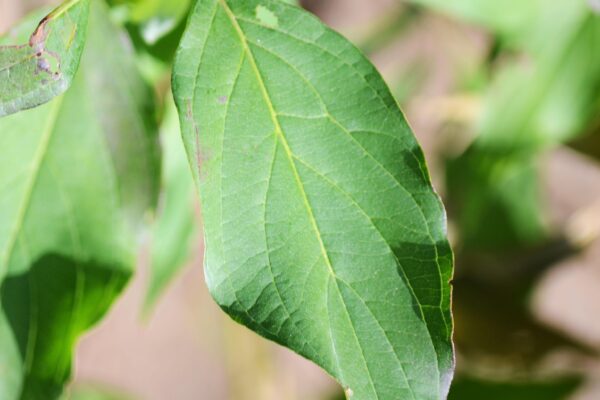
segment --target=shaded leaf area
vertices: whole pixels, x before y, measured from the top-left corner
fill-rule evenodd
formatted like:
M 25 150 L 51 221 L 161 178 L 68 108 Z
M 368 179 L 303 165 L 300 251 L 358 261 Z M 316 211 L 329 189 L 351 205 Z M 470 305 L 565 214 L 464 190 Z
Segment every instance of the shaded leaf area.
M 31 35 L 27 44 L 17 45 L 8 45 L 12 40 L 8 37 L 4 37 L 0 42 L 0 102 L 0 117 L 43 104 L 63 93 L 70 86 L 78 68 L 85 41 L 89 7 L 89 0 L 71 0 L 64 3 L 45 17 L 41 21 Z
M 541 190 L 538 180 L 538 160 L 528 152 L 512 152 L 486 151 L 472 147 L 457 159 L 448 160 L 446 168 L 447 184 L 450 189 L 449 198 L 449 211 L 455 216 L 460 228 L 460 239 L 466 250 L 489 251 L 507 250 L 515 246 L 531 246 L 540 242 L 547 233 L 547 224 L 542 217 L 543 213 L 540 207 Z
M 159 204 L 152 237 L 150 279 L 145 307 L 147 311 L 154 305 L 166 287 L 181 269 L 190 256 L 194 239 L 198 237 L 198 229 L 199 223 L 195 215 L 196 196 L 195 187 L 185 149 L 181 137 L 179 121 L 173 99 L 169 98 L 166 107 L 166 112 L 161 128 L 161 134 L 163 153 L 163 166 L 162 175 L 163 191 Z
M 453 369 L 449 302 L 452 255 L 446 238 L 444 210 L 432 188 L 423 155 L 397 104 L 378 72 L 354 46 L 304 11 L 279 1 L 200 0 L 196 3 L 175 61 L 173 82 L 186 148 L 200 188 L 206 240 L 205 268 L 208 287 L 219 305 L 237 321 L 316 362 L 336 378 L 353 399 L 440 399 L 446 396 Z
M 469 377 L 460 377 L 454 382 L 448 400 L 479 400 L 483 398 L 487 400 L 566 400 L 572 395 L 581 383 L 581 379 L 577 377 L 567 377 L 545 382 L 500 382 L 490 381 Z
M 550 231 L 542 219 L 543 201 L 539 188 L 538 162 L 546 150 L 583 134 L 597 115 L 600 86 L 600 54 L 597 50 L 600 40 L 600 16 L 594 14 L 585 0 L 547 2 L 522 2 L 514 8 L 506 7 L 506 13 L 487 13 L 494 7 L 505 6 L 487 1 L 477 2 L 460 1 L 444 7 L 434 0 L 435 6 L 443 9 L 464 3 L 464 11 L 456 14 L 469 20 L 472 13 L 488 14 L 489 21 L 479 21 L 492 31 L 497 31 L 502 24 L 494 19 L 511 18 L 517 26 L 509 28 L 520 41 L 511 44 L 511 52 L 501 46 L 496 58 L 503 62 L 495 64 L 489 89 L 483 94 L 484 102 L 483 113 L 475 128 L 478 136 L 469 149 L 456 160 L 450 160 L 448 166 L 449 202 L 457 212 L 464 244 L 468 248 L 485 249 L 502 248 L 508 245 L 526 246 L 546 239 Z M 476 222 L 486 220 L 491 216 L 494 228 Z M 531 18 L 521 19 L 515 10 L 521 10 L 523 15 L 533 14 Z M 522 53 L 516 57 L 514 51 Z
M 24 362 L 24 376 L 21 399 L 43 399 L 56 398 L 62 393 L 62 384 L 69 379 L 71 371 L 71 352 L 80 333 L 88 329 L 99 320 L 125 285 L 129 277 L 129 272 L 116 270 L 106 265 L 97 265 L 92 262 L 84 263 L 53 254 L 47 254 L 34 263 L 27 273 L 10 277 L 5 280 L 1 289 L 2 307 L 16 339 L 20 357 Z M 40 356 L 34 357 L 27 357 L 34 352 Z
M 161 69 L 167 70 L 174 58 L 176 50 L 183 34 L 186 24 L 186 20 L 184 17 L 174 29 L 151 45 L 145 42 L 139 31 L 137 26 L 129 23 L 125 25 L 137 52 L 143 56 L 150 55 L 154 62 L 154 59 L 163 64 Z
M 137 72 L 133 58 L 123 46 L 119 31 L 113 26 L 100 2 L 94 1 L 92 7 L 87 46 L 83 56 L 80 70 L 68 92 L 45 105 L 0 119 L 0 148 L 6 150 L 0 160 L 0 277 L 6 282 L 2 288 L 3 312 L 8 314 L 0 330 L 0 370 L 17 372 L 9 382 L 2 382 L 0 398 L 50 399 L 69 378 L 72 346 L 76 338 L 105 312 L 131 273 L 135 258 L 136 232 L 147 210 L 154 206 L 159 184 L 159 158 L 152 95 Z M 29 305 L 22 303 L 29 293 Z

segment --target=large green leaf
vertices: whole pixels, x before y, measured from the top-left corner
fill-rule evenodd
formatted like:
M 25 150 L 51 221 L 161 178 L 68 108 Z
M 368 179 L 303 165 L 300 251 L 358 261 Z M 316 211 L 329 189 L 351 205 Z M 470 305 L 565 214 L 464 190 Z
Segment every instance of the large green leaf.
M 151 93 L 137 73 L 132 57 L 124 48 L 118 31 L 109 21 L 99 2 L 94 2 L 88 41 L 81 68 L 68 92 L 45 105 L 0 119 L 0 146 L 4 151 L 0 161 L 0 265 L 2 317 L 0 327 L 0 371 L 17 372 L 19 379 L 2 380 L 0 398 L 49 399 L 56 397 L 70 374 L 72 348 L 78 336 L 100 318 L 127 281 L 134 263 L 136 236 L 135 231 L 147 209 L 154 204 L 158 185 L 158 151 Z
M 0 46 L 0 117 L 37 106 L 51 100 L 65 91 L 69 87 L 78 68 L 85 41 L 89 6 L 89 0 L 69 0 L 43 18 L 25 45 L 10 45 Z
M 207 283 L 213 296 L 225 311 L 260 334 L 286 346 L 319 364 L 339 381 L 355 399 L 444 399 L 452 374 L 453 361 L 451 340 L 450 285 L 453 258 L 446 238 L 444 210 L 432 188 L 422 152 L 388 88 L 374 67 L 354 46 L 301 9 L 275 0 L 199 0 L 195 5 L 176 58 L 173 86 L 189 158 L 196 166 L 193 173 L 200 186 L 206 241 L 205 263 Z

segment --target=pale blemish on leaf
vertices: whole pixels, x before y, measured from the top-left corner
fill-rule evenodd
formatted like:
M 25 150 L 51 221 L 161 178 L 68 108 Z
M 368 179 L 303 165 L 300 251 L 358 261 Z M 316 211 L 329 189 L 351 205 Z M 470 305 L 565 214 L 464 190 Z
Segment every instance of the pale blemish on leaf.
M 256 17 L 260 23 L 270 28 L 274 29 L 278 27 L 279 23 L 278 17 L 271 10 L 259 4 L 256 8 Z

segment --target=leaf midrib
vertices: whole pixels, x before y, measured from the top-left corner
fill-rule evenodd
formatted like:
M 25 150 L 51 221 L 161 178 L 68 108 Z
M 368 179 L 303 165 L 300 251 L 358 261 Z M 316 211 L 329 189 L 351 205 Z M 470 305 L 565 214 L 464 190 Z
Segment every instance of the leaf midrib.
M 257 65 L 253 54 L 249 46 L 244 32 L 237 20 L 237 18 L 225 0 L 218 0 L 231 22 L 238 35 L 244 51 L 247 55 L 250 64 L 259 84 L 261 93 L 269 110 L 270 116 L 275 127 L 275 133 L 284 149 L 299 189 L 312 227 L 319 244 L 322 255 L 326 263 L 330 277 L 334 282 L 350 324 L 357 344 L 361 352 L 362 360 L 369 377 L 369 383 L 377 399 L 379 399 L 379 394 L 374 385 L 374 381 L 363 349 L 357 334 L 347 306 L 342 296 L 340 287 L 328 253 L 326 249 L 311 205 L 294 161 L 294 157 L 283 131 L 264 81 Z M 414 400 L 414 393 L 402 364 L 398 359 L 399 364 L 412 397 Z M 341 369 L 338 364 L 339 373 L 342 373 Z

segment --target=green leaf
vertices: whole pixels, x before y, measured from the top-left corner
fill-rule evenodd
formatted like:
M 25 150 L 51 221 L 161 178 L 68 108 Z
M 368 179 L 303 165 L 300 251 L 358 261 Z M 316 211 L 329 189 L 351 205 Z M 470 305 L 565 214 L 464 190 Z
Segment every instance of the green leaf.
M 375 68 L 353 45 L 299 8 L 274 0 L 201 0 L 196 3 L 175 61 L 173 85 L 188 156 L 195 165 L 194 174 L 200 189 L 206 241 L 205 263 L 207 284 L 214 298 L 227 313 L 263 336 L 284 345 L 319 364 L 343 385 L 352 399 L 440 399 L 446 396 L 453 368 L 449 281 L 452 271 L 452 254 L 446 238 L 444 208 L 431 186 L 423 154 L 390 91 Z
M 88 42 L 80 70 L 68 92 L 45 105 L 0 119 L 0 148 L 6 150 L 0 160 L 0 252 L 1 306 L 8 325 L 0 328 L 0 371 L 18 371 L 20 379 L 2 382 L 0 398 L 51 399 L 58 396 L 70 375 L 72 349 L 78 336 L 94 324 L 107 310 L 130 276 L 135 259 L 136 232 L 147 209 L 153 206 L 158 188 L 158 148 L 151 90 L 144 84 L 135 67 L 133 58 L 122 45 L 120 33 L 110 22 L 100 2 L 95 1 L 92 6 Z M 16 348 L 18 357 L 4 358 L 5 351 L 13 355 Z
M 542 190 L 538 181 L 538 165 L 540 161 L 536 154 L 525 152 L 509 151 L 504 153 L 476 146 L 473 146 L 456 159 L 448 161 L 446 169 L 447 183 L 449 188 L 448 203 L 460 227 L 460 240 L 466 250 L 481 250 L 492 251 L 513 249 L 537 244 L 545 238 L 547 233 L 546 221 L 542 217 L 540 202 Z
M 531 36 L 524 48 L 532 59 L 526 64 L 519 62 L 510 64 L 497 75 L 486 96 L 485 110 L 480 126 L 482 144 L 488 147 L 494 146 L 506 149 L 542 149 L 570 139 L 580 134 L 597 111 L 594 102 L 597 98 L 600 85 L 600 52 L 596 51 L 600 38 L 600 16 L 592 14 L 585 1 L 580 0 L 573 2 L 555 2 L 546 11 L 547 20 L 535 29 L 536 34 Z M 558 25 L 553 21 L 562 21 Z
M 139 26 L 140 33 L 147 44 L 153 44 L 173 30 L 186 15 L 191 5 L 191 0 L 146 0 L 142 1 L 132 0 L 126 0 L 124 4 L 126 15 L 126 19 L 131 23 Z
M 163 192 L 152 237 L 150 280 L 145 307 L 147 311 L 151 308 L 167 285 L 185 264 L 190 255 L 193 239 L 197 237 L 195 210 L 195 188 L 185 150 L 181 138 L 180 127 L 174 102 L 169 98 L 163 123 L 161 127 L 161 132 L 163 152 Z
M 518 36 L 530 26 L 532 20 L 535 20 L 543 6 L 549 3 L 542 0 L 530 0 L 526 1 L 518 0 L 506 0 L 502 1 L 492 0 L 409 0 L 413 3 L 423 5 L 444 13 L 469 22 L 480 25 L 496 32 L 510 36 Z
M 14 46 L 0 46 L 0 117 L 43 104 L 51 100 L 68 89 L 78 68 L 85 41 L 89 7 L 89 0 L 69 0 L 43 18 L 29 39 L 28 44 Z M 6 39 L 0 43 L 6 44 Z
M 541 16 L 530 21 L 529 34 L 522 37 L 520 49 L 528 54 L 528 62 L 518 61 L 502 64 L 486 94 L 483 114 L 477 126 L 479 136 L 470 149 L 456 160 L 451 161 L 447 170 L 449 178 L 449 193 L 460 223 L 460 229 L 465 246 L 474 248 L 499 249 L 517 245 L 530 245 L 548 237 L 549 231 L 543 217 L 542 193 L 538 181 L 538 162 L 543 151 L 582 134 L 598 112 L 596 103 L 600 86 L 600 52 L 596 51 L 600 38 L 600 16 L 593 14 L 585 0 L 547 2 L 539 11 Z
M 11 327 L 3 312 L 0 311 L 0 398 L 9 399 L 18 399 L 22 378 L 22 374 L 20 368 L 14 367 L 20 365 L 21 361 L 17 343 L 12 331 Z

